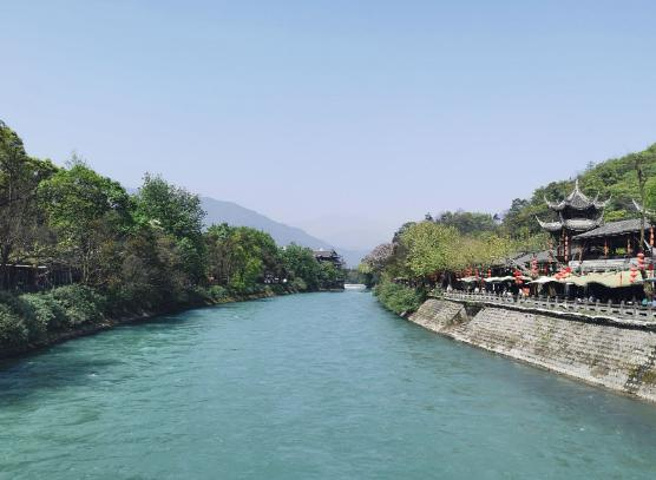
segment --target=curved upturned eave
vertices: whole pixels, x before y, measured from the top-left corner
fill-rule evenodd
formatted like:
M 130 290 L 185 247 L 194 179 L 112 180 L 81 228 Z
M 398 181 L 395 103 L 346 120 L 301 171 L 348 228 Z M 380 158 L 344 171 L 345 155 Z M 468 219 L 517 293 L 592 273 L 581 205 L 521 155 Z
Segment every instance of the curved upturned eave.
M 580 232 L 588 231 L 596 228 L 600 226 L 603 222 L 603 214 L 596 219 L 568 219 L 563 222 L 564 226 L 569 230 Z
M 557 203 L 551 202 L 544 195 L 544 200 L 549 209 L 553 210 L 554 211 L 559 211 L 563 210 L 566 206 L 566 202 L 562 201 Z
M 546 195 L 543 196 L 546 204 L 551 210 L 559 212 L 564 210 L 567 206 L 572 209 L 581 211 L 588 210 L 592 208 L 598 209 L 600 210 L 605 208 L 610 203 L 611 199 L 610 197 L 604 201 L 599 201 L 597 196 L 593 201 L 580 190 L 578 179 L 577 178 L 573 191 L 563 200 L 557 203 L 549 201 L 546 197 Z
M 538 216 L 535 217 L 541 227 L 542 228 L 550 232 L 555 232 L 560 231 L 563 227 L 563 226 L 562 222 L 558 221 L 554 222 L 543 222 Z

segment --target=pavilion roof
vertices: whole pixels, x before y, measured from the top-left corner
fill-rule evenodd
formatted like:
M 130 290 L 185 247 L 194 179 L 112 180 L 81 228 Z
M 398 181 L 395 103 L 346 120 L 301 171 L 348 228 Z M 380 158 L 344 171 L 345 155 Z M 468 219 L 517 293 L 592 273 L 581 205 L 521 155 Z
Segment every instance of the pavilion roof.
M 617 236 L 625 235 L 626 234 L 640 231 L 642 227 L 641 219 L 626 219 L 628 220 L 623 220 L 607 223 L 587 232 L 572 237 L 577 240 L 582 239 Z M 650 228 L 651 226 L 647 220 L 646 228 Z
M 559 220 L 551 222 L 544 222 L 537 217 L 536 218 L 541 227 L 546 230 L 552 232 L 556 232 L 564 228 L 568 230 L 583 232 L 599 227 L 603 222 L 603 214 L 595 219 L 582 218 L 568 219 L 563 218 L 562 214 L 559 214 Z
M 548 262 L 550 259 L 550 254 L 549 250 L 545 250 L 538 252 L 530 252 L 525 254 L 520 257 L 514 259 L 514 261 L 521 264 L 525 264 L 530 263 L 534 258 L 539 262 Z
M 610 202 L 610 198 L 604 201 L 599 200 L 598 195 L 593 199 L 591 199 L 582 192 L 579 187 L 579 182 L 576 178 L 574 190 L 563 200 L 559 202 L 550 202 L 545 196 L 545 201 L 550 209 L 560 212 L 567 207 L 578 210 L 587 210 L 591 208 L 602 209 L 606 207 Z

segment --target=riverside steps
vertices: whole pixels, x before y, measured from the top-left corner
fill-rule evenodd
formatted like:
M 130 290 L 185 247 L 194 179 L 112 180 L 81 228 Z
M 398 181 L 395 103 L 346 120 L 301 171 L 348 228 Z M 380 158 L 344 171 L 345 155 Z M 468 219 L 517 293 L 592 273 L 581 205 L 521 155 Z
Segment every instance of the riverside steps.
M 447 337 L 590 383 L 656 402 L 656 320 L 652 309 L 623 305 L 608 305 L 534 299 L 519 299 L 489 295 L 451 292 L 441 297 L 429 298 L 418 311 L 408 317 L 410 321 Z

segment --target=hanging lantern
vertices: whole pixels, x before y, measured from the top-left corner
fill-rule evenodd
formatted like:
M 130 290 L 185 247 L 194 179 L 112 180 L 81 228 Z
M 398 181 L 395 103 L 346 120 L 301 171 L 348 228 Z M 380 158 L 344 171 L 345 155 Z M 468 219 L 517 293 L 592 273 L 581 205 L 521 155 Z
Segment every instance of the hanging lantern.
M 631 241 L 630 237 L 628 238 L 627 239 L 627 254 L 630 256 L 632 252 L 631 247 Z
M 630 269 L 630 280 L 629 278 L 630 283 L 634 283 L 638 274 L 638 272 L 637 267 L 633 264 L 631 264 Z
M 568 237 L 566 234 L 564 237 L 564 257 L 565 261 L 568 261 L 569 257 L 569 242 Z
M 644 253 L 641 252 L 637 254 L 637 258 L 638 268 L 639 270 L 644 271 L 645 267 L 645 257 Z
M 654 228 L 652 225 L 650 228 L 650 232 L 649 243 L 652 248 L 654 247 Z
M 604 241 L 604 256 L 608 258 L 609 252 L 608 240 L 606 238 Z

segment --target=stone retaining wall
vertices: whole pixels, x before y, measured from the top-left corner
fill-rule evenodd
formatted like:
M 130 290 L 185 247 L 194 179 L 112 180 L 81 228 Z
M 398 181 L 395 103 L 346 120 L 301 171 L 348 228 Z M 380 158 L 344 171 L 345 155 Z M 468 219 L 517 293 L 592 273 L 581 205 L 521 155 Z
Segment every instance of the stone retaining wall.
M 429 299 L 408 319 L 428 329 L 466 343 L 579 379 L 656 402 L 656 333 L 649 330 L 599 324 L 582 318 L 578 320 L 521 310 L 485 306 L 477 311 L 460 302 Z

